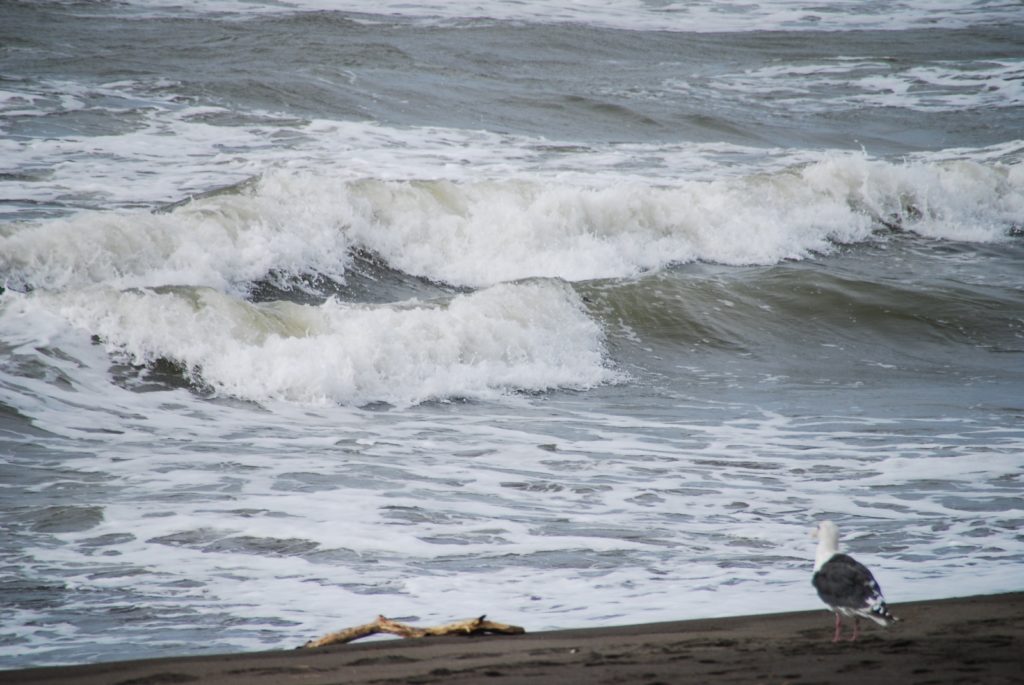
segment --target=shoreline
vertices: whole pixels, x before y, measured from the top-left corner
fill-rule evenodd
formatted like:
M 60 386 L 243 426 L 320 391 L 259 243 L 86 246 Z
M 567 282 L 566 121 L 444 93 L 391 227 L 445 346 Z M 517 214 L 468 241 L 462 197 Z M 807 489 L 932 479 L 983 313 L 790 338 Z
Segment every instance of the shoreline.
M 863 621 L 860 641 L 832 644 L 833 618 L 826 610 L 527 633 L 522 635 L 378 640 L 316 648 L 164 658 L 0 671 L 0 682 L 33 685 L 155 685 L 186 682 L 202 685 L 283 684 L 487 683 L 546 685 L 618 683 L 668 684 L 682 682 L 722 684 L 743 683 L 1024 683 L 1024 592 L 891 604 L 901 622 L 886 629 Z

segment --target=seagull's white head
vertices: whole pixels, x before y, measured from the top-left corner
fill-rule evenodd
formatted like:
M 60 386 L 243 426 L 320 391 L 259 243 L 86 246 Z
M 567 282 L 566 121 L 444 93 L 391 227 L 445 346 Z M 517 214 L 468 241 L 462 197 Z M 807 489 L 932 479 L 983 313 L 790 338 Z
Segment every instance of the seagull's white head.
M 831 521 L 826 520 L 819 523 L 817 527 L 812 531 L 812 536 L 818 538 L 818 543 L 815 562 L 815 570 L 817 570 L 835 554 L 838 552 L 838 544 L 839 532 L 837 526 Z

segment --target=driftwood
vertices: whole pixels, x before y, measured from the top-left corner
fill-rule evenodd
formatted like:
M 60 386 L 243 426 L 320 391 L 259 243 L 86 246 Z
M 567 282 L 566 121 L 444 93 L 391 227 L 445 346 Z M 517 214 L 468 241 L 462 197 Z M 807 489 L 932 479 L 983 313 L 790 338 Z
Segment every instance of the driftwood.
M 464 620 L 437 626 L 419 628 L 405 624 L 380 616 L 373 622 L 330 633 L 318 639 L 307 642 L 302 648 L 313 648 L 350 642 L 373 634 L 384 633 L 394 634 L 404 638 L 418 638 L 432 636 L 461 635 L 466 636 L 484 634 L 521 634 L 526 632 L 522 627 L 486 620 L 486 614 L 477 618 Z

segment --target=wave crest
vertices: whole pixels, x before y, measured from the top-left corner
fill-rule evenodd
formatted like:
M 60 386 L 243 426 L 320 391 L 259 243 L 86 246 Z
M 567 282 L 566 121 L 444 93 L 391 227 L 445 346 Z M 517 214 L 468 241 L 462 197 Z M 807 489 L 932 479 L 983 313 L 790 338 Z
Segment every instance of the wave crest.
M 419 277 L 461 287 L 481 287 L 538 276 L 573 281 L 631 276 L 672 264 L 700 261 L 731 265 L 766 265 L 832 251 L 838 245 L 869 241 L 893 228 L 932 238 L 989 242 L 1019 231 L 1024 211 L 1024 173 L 1019 166 L 959 161 L 889 163 L 851 154 L 833 154 L 813 163 L 772 172 L 715 180 L 654 185 L 633 180 L 619 183 L 597 176 L 592 183 L 538 177 L 468 181 L 440 180 L 344 180 L 325 174 L 275 171 L 246 188 L 185 203 L 165 213 L 93 212 L 46 223 L 9 226 L 0 240 L 0 271 L 11 284 L 56 289 L 106 283 L 119 288 L 183 284 L 243 292 L 254 282 L 276 275 L 299 278 L 312 274 L 343 282 L 353 249 L 370 251 L 394 269 Z
M 586 315 L 578 295 L 567 285 L 553 280 L 506 284 L 441 301 L 359 306 L 332 299 L 315 306 L 280 301 L 255 304 L 206 288 L 181 287 L 123 291 L 101 288 L 59 294 L 25 295 L 104 341 L 110 352 L 126 356 L 132 364 L 149 365 L 170 362 L 183 369 L 193 382 L 220 394 L 255 401 L 282 400 L 309 403 L 333 402 L 359 406 L 375 402 L 409 405 L 432 399 L 492 397 L 510 391 L 543 391 L 555 388 L 585 388 L 615 380 L 615 373 L 606 366 L 602 329 Z

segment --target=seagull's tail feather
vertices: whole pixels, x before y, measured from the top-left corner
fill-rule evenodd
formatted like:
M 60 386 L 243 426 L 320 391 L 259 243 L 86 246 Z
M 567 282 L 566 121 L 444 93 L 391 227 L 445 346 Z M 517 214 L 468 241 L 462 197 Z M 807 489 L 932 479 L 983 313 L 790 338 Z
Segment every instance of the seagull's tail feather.
M 870 619 L 879 624 L 885 626 L 901 620 L 891 613 L 888 608 L 880 587 L 876 580 L 868 573 L 868 578 L 865 584 L 867 591 L 866 601 L 862 609 L 858 614 Z
M 902 620 L 890 612 L 883 597 L 879 594 L 871 598 L 867 606 L 863 612 L 857 612 L 881 625 L 885 626 Z

